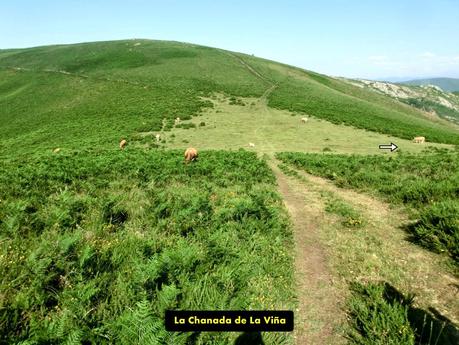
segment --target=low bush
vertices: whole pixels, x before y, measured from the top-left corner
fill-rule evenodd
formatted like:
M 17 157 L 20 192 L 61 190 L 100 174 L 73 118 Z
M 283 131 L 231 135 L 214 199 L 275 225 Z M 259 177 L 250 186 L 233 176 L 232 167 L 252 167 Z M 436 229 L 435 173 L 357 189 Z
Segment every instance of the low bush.
M 349 302 L 349 311 L 352 327 L 353 327 L 349 335 L 352 344 L 367 345 L 415 345 L 415 333 L 411 327 L 408 318 L 408 307 L 409 301 L 402 300 L 389 302 L 385 295 L 385 288 L 384 284 L 365 284 L 355 283 L 351 285 L 352 296 Z
M 333 197 L 326 202 L 325 211 L 341 216 L 342 220 L 342 224 L 347 227 L 360 227 L 365 224 L 364 220 L 360 213 L 358 212 L 352 207 L 347 203 L 342 200 Z
M 192 123 L 181 123 L 174 126 L 177 128 L 188 129 L 192 128 L 196 128 L 196 124 Z
M 447 319 L 440 317 L 435 313 L 414 306 L 414 295 L 405 296 L 389 283 L 381 282 L 375 282 L 361 283 L 355 282 L 351 284 L 352 295 L 348 302 L 348 306 L 351 328 L 348 335 L 351 344 L 366 345 L 384 345 L 388 344 L 399 345 L 453 345 L 459 342 L 459 331 L 455 325 Z
M 443 202 L 435 203 L 423 210 L 420 215 L 420 219 L 414 224 L 408 227 L 416 242 L 420 243 L 426 247 L 438 252 L 448 252 L 457 261 L 459 261 L 459 201 L 448 200 Z

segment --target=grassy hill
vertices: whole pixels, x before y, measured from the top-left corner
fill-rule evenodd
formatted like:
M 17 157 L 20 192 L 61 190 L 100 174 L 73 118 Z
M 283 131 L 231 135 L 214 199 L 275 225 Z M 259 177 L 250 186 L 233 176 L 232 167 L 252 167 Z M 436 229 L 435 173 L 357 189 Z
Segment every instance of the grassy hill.
M 459 144 L 458 131 L 452 124 L 381 94 L 333 78 L 256 57 L 184 43 L 142 40 L 129 40 L 4 50 L 0 50 L 0 269 L 0 344 L 222 344 L 243 344 L 243 334 L 210 332 L 170 333 L 164 330 L 163 316 L 166 309 L 250 310 L 277 309 L 298 310 L 298 294 L 316 292 L 315 306 L 303 305 L 310 312 L 308 320 L 294 317 L 317 333 L 323 320 L 314 311 L 322 308 L 323 291 L 295 291 L 294 232 L 272 170 L 262 155 L 285 151 L 328 152 L 320 155 L 282 154 L 277 157 L 297 157 L 315 173 L 329 178 L 328 169 L 337 169 L 337 176 L 352 186 L 354 163 L 385 169 L 388 162 L 398 162 L 404 175 L 400 197 L 429 193 L 433 187 L 457 197 L 456 175 L 444 183 L 438 179 L 417 179 L 416 163 L 443 162 L 437 175 L 443 176 L 457 165 L 457 153 L 450 144 Z M 434 221 L 451 211 L 433 208 L 435 217 L 423 217 L 431 236 L 424 240 L 425 247 L 438 236 L 447 249 L 454 245 Z M 292 333 L 267 333 L 262 335 L 265 344 L 293 344 Z M 400 322 L 389 335 L 398 338 L 400 328 L 414 334 L 403 309 L 394 312 Z M 200 151 L 199 159 L 190 165 L 183 164 L 183 147 L 196 144 Z M 404 151 L 419 153 L 427 146 L 444 147 L 441 156 L 426 159 L 423 153 L 412 159 Z M 378 144 L 396 141 L 400 148 L 399 153 L 380 152 Z M 360 279 L 349 270 L 346 276 L 333 276 L 331 282 L 342 284 Z M 404 276 L 388 260 L 381 272 L 391 271 L 411 290 Z M 386 310 L 379 317 L 381 334 L 387 334 L 386 321 L 392 324 L 393 318 Z M 320 198 L 331 197 L 322 191 L 308 204 L 322 215 Z M 434 265 L 437 261 L 415 256 L 415 266 L 438 272 L 417 261 Z M 370 191 L 380 180 L 359 173 Z M 419 134 L 427 137 L 426 145 L 413 144 L 411 138 Z M 328 153 L 379 154 L 360 159 L 347 155 L 333 155 Z M 361 231 L 372 233 L 376 223 L 362 224 Z M 124 151 L 118 148 L 121 137 L 129 143 Z M 387 255 L 381 249 L 381 261 L 400 255 Z M 390 173 L 374 173 L 390 182 Z M 338 262 L 353 263 L 352 258 L 344 256 Z M 298 196 L 299 209 L 303 210 L 305 200 Z M 379 270 L 367 273 L 385 279 Z M 241 149 L 253 141 L 252 152 Z M 346 332 L 344 325 L 331 336 Z M 435 299 L 427 294 L 425 306 Z M 155 134 L 161 132 L 161 141 L 155 142 Z M 331 258 L 335 247 L 326 249 Z M 307 123 L 300 122 L 300 117 L 308 117 Z M 341 234 L 352 233 L 338 227 Z M 455 308 L 446 303 L 447 312 Z M 427 284 L 424 290 L 435 291 Z M 180 125 L 173 123 L 180 116 Z
M 217 49 L 176 42 L 130 40 L 128 41 L 103 42 L 0 51 L 0 120 L 4 124 L 0 130 L 3 139 L 0 147 L 3 153 L 13 147 L 15 152 L 36 147 L 49 149 L 53 147 L 111 147 L 123 137 L 128 137 L 138 133 L 170 128 L 175 117 L 186 119 L 211 105 L 199 98 L 216 92 L 239 97 L 260 97 L 273 82 L 277 86 L 268 98 L 269 106 L 311 115 L 315 117 L 408 139 L 422 134 L 431 142 L 459 144 L 457 132 L 446 124 L 426 118 L 423 113 L 385 97 L 325 76 L 242 54 L 231 54 Z M 252 71 L 243 64 L 244 60 L 252 66 Z M 257 76 L 253 69 L 259 71 L 265 78 Z
M 453 92 L 454 91 L 459 91 L 459 79 L 455 78 L 431 78 L 429 79 L 419 79 L 400 82 L 400 84 L 413 85 L 421 86 L 424 85 L 434 85 L 439 87 L 445 91 Z

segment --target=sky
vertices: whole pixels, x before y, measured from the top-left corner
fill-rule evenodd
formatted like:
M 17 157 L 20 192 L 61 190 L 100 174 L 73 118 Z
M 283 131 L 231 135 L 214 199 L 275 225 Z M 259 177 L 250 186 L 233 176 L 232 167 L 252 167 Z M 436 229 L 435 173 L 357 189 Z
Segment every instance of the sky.
M 0 49 L 29 47 L 43 45 L 138 38 L 181 41 L 246 53 L 330 75 L 357 78 L 382 79 L 396 81 L 406 79 L 428 77 L 459 77 L 459 0 L 338 0 L 292 1 L 286 0 L 268 1 L 168 0 L 128 0 L 124 1 L 114 0 L 39 0 L 0 0 Z

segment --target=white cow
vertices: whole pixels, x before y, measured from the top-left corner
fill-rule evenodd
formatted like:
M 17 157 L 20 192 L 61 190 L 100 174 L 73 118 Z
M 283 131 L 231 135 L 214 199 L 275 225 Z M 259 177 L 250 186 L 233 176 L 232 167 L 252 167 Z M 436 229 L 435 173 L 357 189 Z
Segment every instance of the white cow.
M 425 137 L 421 136 L 417 137 L 416 136 L 413 140 L 414 143 L 425 143 Z
M 303 117 L 302 119 L 301 117 L 301 122 L 304 123 L 305 123 L 309 120 L 308 119 L 307 117 Z

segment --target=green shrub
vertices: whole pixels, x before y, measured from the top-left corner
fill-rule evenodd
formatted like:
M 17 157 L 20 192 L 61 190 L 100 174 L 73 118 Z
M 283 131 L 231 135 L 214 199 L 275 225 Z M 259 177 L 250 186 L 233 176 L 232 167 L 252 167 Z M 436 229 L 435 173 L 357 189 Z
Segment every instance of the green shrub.
M 245 104 L 242 100 L 232 96 L 232 97 L 229 98 L 229 104 L 232 105 L 237 105 L 244 106 Z
M 342 219 L 342 224 L 347 227 L 362 227 L 365 223 L 361 215 L 353 208 L 347 203 L 342 200 L 335 198 L 337 197 L 333 197 L 329 200 L 327 200 L 326 204 L 325 211 L 339 215 Z
M 409 227 L 409 229 L 413 235 L 416 241 L 429 248 L 438 252 L 448 252 L 457 261 L 459 261 L 459 203 L 456 199 L 455 201 L 447 201 L 436 203 L 426 208 L 421 212 L 419 221 Z
M 174 126 L 177 128 L 181 128 L 185 129 L 196 128 L 196 124 L 192 123 L 181 123 Z
M 411 344 L 428 345 L 454 345 L 459 341 L 459 331 L 455 325 L 447 319 L 440 317 L 435 313 L 413 306 L 414 295 L 404 295 L 388 283 L 378 282 L 359 283 L 355 282 L 351 284 L 352 295 L 348 302 L 349 320 L 352 327 L 348 334 L 351 344 L 367 345 L 380 344 L 407 345 Z
M 409 323 L 408 314 L 409 302 L 402 300 L 389 302 L 385 297 L 385 284 L 365 284 L 355 283 L 351 285 L 352 296 L 349 302 L 349 309 L 350 321 L 353 328 L 349 335 L 351 343 L 362 345 L 415 345 L 415 334 Z

